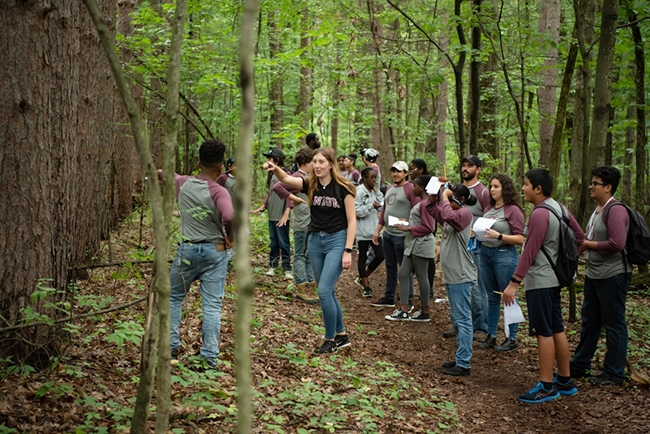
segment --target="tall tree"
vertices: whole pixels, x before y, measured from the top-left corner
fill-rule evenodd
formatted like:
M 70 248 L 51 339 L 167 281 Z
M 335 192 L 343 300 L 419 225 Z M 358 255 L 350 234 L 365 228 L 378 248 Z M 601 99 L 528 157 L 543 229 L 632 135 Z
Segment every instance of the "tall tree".
M 270 78 L 269 100 L 270 104 L 270 127 L 272 142 L 275 146 L 281 149 L 283 145 L 281 134 L 283 125 L 283 83 L 282 74 L 279 68 L 274 68 L 274 72 Z M 273 60 L 278 58 L 282 51 L 279 23 L 279 14 L 271 8 L 268 12 L 269 44 L 269 58 Z
M 544 65 L 541 71 L 541 81 L 538 93 L 538 105 L 540 118 L 539 131 L 540 156 L 539 161 L 541 167 L 550 167 L 550 155 L 553 132 L 553 122 L 556 103 L 557 84 L 558 44 L 559 40 L 561 5 L 560 0 L 545 0 L 538 3 L 539 10 L 538 31 L 545 39 L 543 48 Z
M 563 75 L 560 95 L 556 112 L 556 116 L 553 128 L 553 133 L 549 157 L 549 169 L 555 181 L 557 187 L 560 172 L 562 139 L 570 94 L 578 51 L 578 44 L 572 40 L 568 53 Z M 576 31 L 574 26 L 573 38 L 575 39 Z
M 581 224 L 586 222 L 588 206 L 588 192 L 586 187 L 589 182 L 591 170 L 588 156 L 589 152 L 590 111 L 592 94 L 590 60 L 591 62 L 591 49 L 594 39 L 596 0 L 581 0 L 574 3 L 576 33 L 581 61 L 576 77 L 576 93 L 574 108 L 572 139 L 570 156 L 571 166 L 570 177 L 572 201 L 570 203 L 571 212 Z
M 0 323 L 2 327 L 24 326 L 30 309 L 57 319 L 67 314 L 64 309 L 47 309 L 46 305 L 72 301 L 68 283 L 73 280 L 75 267 L 89 261 L 110 229 L 111 205 L 121 212 L 132 208 L 133 181 L 137 176 L 132 165 L 125 165 L 118 180 L 110 172 L 132 154 L 129 149 L 130 140 L 120 136 L 115 127 L 112 83 L 105 78 L 109 68 L 92 33 L 92 23 L 79 2 L 58 2 L 54 8 L 37 2 L 8 1 L 0 6 L 0 23 L 3 35 L 0 39 L 0 119 L 2 126 L 0 156 L 0 255 L 2 262 L 0 269 Z M 51 366 L 50 356 L 60 353 L 63 334 L 59 328 L 41 326 L 15 329 L 0 334 L 0 357 L 14 356 L 13 361 L 22 360 L 35 367 Z M 116 4 L 111 0 L 101 0 L 101 9 L 115 12 Z M 41 289 L 48 296 L 32 303 L 29 296 Z
M 619 0 L 604 0 L 601 18 L 600 38 L 595 75 L 594 92 L 594 102 L 593 121 L 591 131 L 589 159 L 589 167 L 595 167 L 604 163 L 608 126 L 609 128 L 610 111 L 609 107 L 611 100 L 612 69 L 616 39 Z
M 636 122 L 636 143 L 635 150 L 636 170 L 635 201 L 637 209 L 641 209 L 649 203 L 645 184 L 647 172 L 647 160 L 646 147 L 647 143 L 645 106 L 645 60 L 644 43 L 641 32 L 638 25 L 639 20 L 637 15 L 632 6 L 631 1 L 626 2 L 627 13 L 635 47 L 634 66 L 635 100 Z
M 312 93 L 312 70 L 310 66 L 310 58 L 308 54 L 308 48 L 312 42 L 309 33 L 311 29 L 311 24 L 308 4 L 306 2 L 302 10 L 300 19 L 301 31 L 300 41 L 301 53 L 300 58 L 301 62 L 300 77 L 300 99 L 299 103 L 300 125 L 303 131 L 310 131 L 310 116 Z
M 469 153 L 478 154 L 479 148 L 479 129 L 481 90 L 481 81 L 480 77 L 481 71 L 481 38 L 482 32 L 478 20 L 472 25 L 471 36 L 472 58 L 470 66 L 470 86 L 469 93 L 470 97 L 469 112 Z M 481 12 L 481 6 L 482 0 L 473 0 L 474 13 L 478 16 Z M 460 155 L 466 155 L 462 151 Z

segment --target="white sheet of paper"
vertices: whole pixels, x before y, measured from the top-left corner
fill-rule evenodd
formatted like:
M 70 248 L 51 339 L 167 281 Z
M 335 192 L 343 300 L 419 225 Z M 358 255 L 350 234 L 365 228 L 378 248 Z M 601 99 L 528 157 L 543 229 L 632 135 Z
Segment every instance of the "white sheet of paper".
M 519 304 L 515 302 L 512 305 L 508 306 L 504 304 L 504 330 L 507 339 L 509 336 L 509 324 L 520 323 L 526 320 Z
M 438 194 L 442 185 L 438 178 L 434 176 L 433 175 L 425 188 L 426 193 L 430 195 L 433 195 Z
M 474 224 L 473 227 L 474 232 L 477 239 L 482 242 L 486 240 L 486 236 L 487 230 L 491 228 L 497 220 L 479 217 Z
M 405 226 L 409 226 L 409 224 L 408 220 L 403 219 L 392 216 L 388 216 L 388 225 L 391 226 L 395 226 L 396 224 L 400 224 Z

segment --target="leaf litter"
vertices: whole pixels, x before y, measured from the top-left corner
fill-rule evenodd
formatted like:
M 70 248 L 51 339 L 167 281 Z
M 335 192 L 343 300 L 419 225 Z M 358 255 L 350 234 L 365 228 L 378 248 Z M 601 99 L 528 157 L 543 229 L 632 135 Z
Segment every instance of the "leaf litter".
M 504 354 L 481 350 L 475 341 L 471 376 L 459 378 L 443 376 L 441 364 L 455 357 L 456 339 L 443 339 L 442 332 L 450 327 L 448 303 L 432 303 L 430 323 L 392 322 L 383 319 L 389 310 L 370 306 L 355 284 L 356 253 L 351 269 L 343 272 L 336 288 L 352 345 L 333 355 L 314 356 L 314 350 L 321 344 L 323 331 L 319 307 L 306 305 L 294 299 L 294 286 L 280 276 L 270 278 L 264 274 L 267 260 L 264 246 L 254 246 L 250 256 L 257 284 L 251 324 L 251 341 L 255 420 L 253 432 L 430 433 L 436 432 L 481 433 L 650 433 L 649 388 L 633 379 L 623 387 L 594 387 L 578 379 L 579 395 L 535 406 L 519 404 L 515 397 L 536 383 L 538 372 L 536 342 L 525 333 L 525 324 L 520 328 L 518 351 Z M 80 332 L 70 336 L 63 356 L 52 369 L 24 376 L 6 373 L 8 364 L 2 365 L 0 385 L 0 432 L 54 433 L 59 432 L 127 432 L 138 382 L 140 353 L 137 345 L 106 340 L 118 321 L 143 323 L 144 305 L 139 303 L 129 309 L 79 321 Z M 186 298 L 182 326 L 181 362 L 172 371 L 172 411 L 169 428 L 175 432 L 236 432 L 236 390 L 233 355 L 236 288 L 234 273 L 229 269 L 222 321 L 220 371 L 204 371 L 198 364 L 201 333 L 200 297 L 195 287 Z M 145 264 L 125 269 L 114 267 L 92 269 L 88 280 L 77 281 L 81 293 L 114 298 L 111 305 L 119 305 L 145 295 L 151 278 L 151 267 Z M 142 248 L 138 250 L 138 228 L 135 220 L 127 220 L 109 246 L 113 262 L 129 260 L 139 251 L 151 251 L 153 237 L 150 228 L 145 228 Z M 630 318 L 630 345 L 638 349 L 630 359 L 641 375 L 649 375 L 648 318 L 637 316 Z M 635 306 L 635 313 L 650 311 L 647 294 L 631 292 L 628 298 Z M 369 278 L 375 296 L 383 294 L 385 274 L 383 265 Z M 578 344 L 580 323 L 565 323 L 572 350 Z M 434 298 L 446 298 L 437 269 Z M 594 365 L 601 366 L 605 351 L 603 338 Z M 419 304 L 417 284 L 413 304 Z

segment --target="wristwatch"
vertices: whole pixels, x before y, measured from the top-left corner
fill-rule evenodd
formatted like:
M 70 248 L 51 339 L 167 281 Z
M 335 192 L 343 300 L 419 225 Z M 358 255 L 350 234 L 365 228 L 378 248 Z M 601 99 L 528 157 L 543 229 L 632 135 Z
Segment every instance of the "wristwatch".
M 347 248 L 347 246 L 344 250 L 344 252 L 348 253 L 352 253 L 352 248 Z
M 498 240 L 502 240 L 503 238 L 503 234 L 501 233 L 499 233 Z
M 518 285 L 521 284 L 522 281 L 517 279 L 514 276 L 510 278 L 510 281 Z

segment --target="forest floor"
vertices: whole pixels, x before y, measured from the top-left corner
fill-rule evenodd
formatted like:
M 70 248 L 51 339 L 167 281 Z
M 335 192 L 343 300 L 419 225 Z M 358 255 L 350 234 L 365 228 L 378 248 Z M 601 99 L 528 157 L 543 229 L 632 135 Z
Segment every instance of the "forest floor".
M 475 341 L 471 376 L 457 378 L 442 375 L 441 363 L 454 359 L 456 340 L 442 338 L 442 332 L 450 327 L 448 303 L 433 303 L 431 323 L 393 322 L 383 319 L 392 311 L 371 306 L 355 284 L 356 253 L 350 270 L 344 271 L 336 288 L 352 345 L 332 355 L 315 356 L 314 351 L 321 343 L 323 331 L 319 307 L 306 305 L 294 299 L 291 281 L 266 276 L 267 252 L 263 216 L 252 216 L 252 246 L 250 256 L 257 284 L 251 322 L 251 339 L 256 433 L 278 432 L 409 433 L 445 432 L 460 433 L 650 433 L 650 392 L 646 386 L 631 380 L 623 386 L 596 387 L 578 379 L 579 394 L 541 405 L 520 404 L 515 397 L 531 388 L 538 379 L 537 348 L 524 323 L 519 334 L 519 350 L 504 354 L 479 349 Z M 53 359 L 51 368 L 37 372 L 27 366 L 0 360 L 0 433 L 127 432 L 137 389 L 144 306 L 141 302 L 131 307 L 75 322 L 61 357 Z M 233 344 L 237 288 L 233 272 L 229 270 L 222 322 L 222 352 L 217 371 L 203 369 L 198 356 L 201 332 L 200 301 L 196 285 L 185 301 L 180 363 L 173 368 L 170 432 L 205 433 L 235 432 L 236 414 Z M 145 296 L 151 275 L 150 265 L 135 263 L 151 254 L 153 242 L 148 226 L 141 241 L 136 215 L 126 221 L 97 258 L 99 262 L 112 263 L 128 261 L 127 265 L 89 269 L 89 277 L 76 283 L 75 314 L 121 305 Z M 648 293 L 629 293 L 630 362 L 646 376 L 650 371 L 650 310 Z M 383 293 L 385 272 L 383 266 L 369 279 L 377 296 Z M 566 324 L 572 350 L 578 344 L 580 323 Z M 435 298 L 446 296 L 437 269 Z M 604 345 L 600 345 L 595 366 L 602 364 Z

